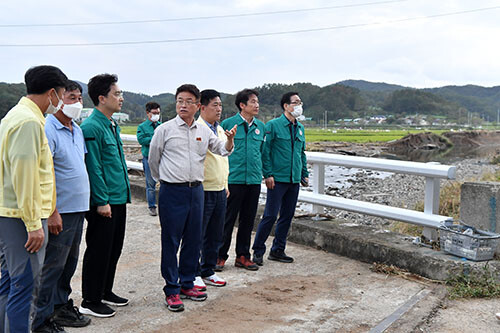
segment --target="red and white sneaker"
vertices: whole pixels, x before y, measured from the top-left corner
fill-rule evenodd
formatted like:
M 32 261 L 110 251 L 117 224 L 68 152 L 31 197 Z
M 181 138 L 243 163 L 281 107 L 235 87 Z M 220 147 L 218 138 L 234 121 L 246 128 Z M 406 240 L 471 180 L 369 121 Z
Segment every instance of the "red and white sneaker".
M 200 276 L 196 276 L 194 282 L 194 288 L 195 288 L 200 291 L 205 291 L 207 289 L 206 286 L 205 282 L 203 280 Z
M 170 295 L 166 296 L 165 303 L 170 311 L 177 312 L 182 311 L 184 310 L 184 306 L 182 300 L 181 302 L 180 295 L 178 294 L 172 294 L 174 295 Z
M 202 280 L 208 285 L 219 287 L 222 287 L 226 285 L 227 284 L 226 281 L 219 277 L 215 274 L 212 275 L 207 277 L 202 278 L 204 279 Z
M 203 301 L 207 299 L 207 294 L 200 291 L 195 288 L 187 289 L 182 289 L 181 287 L 180 294 L 180 298 L 183 299 L 190 299 L 194 301 Z

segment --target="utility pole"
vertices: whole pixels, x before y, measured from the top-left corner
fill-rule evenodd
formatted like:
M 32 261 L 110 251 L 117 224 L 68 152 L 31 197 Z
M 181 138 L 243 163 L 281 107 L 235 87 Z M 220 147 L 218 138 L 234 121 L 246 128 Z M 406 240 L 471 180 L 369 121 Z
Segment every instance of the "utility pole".
M 327 127 L 327 112 L 325 109 L 324 118 L 324 128 L 326 131 Z

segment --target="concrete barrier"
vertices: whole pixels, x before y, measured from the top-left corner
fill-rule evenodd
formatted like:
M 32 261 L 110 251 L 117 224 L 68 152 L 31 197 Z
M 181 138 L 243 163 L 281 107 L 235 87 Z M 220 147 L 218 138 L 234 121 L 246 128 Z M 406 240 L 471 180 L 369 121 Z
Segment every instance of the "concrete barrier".
M 500 183 L 496 182 L 465 182 L 461 187 L 460 218 L 465 224 L 484 230 L 500 234 Z M 496 254 L 500 256 L 500 244 L 497 249 Z

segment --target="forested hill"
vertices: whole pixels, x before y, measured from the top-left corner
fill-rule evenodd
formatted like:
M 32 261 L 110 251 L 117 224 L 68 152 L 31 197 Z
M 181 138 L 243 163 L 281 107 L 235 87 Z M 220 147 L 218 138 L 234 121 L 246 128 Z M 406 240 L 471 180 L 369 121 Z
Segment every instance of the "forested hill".
M 417 114 L 447 117 L 450 121 L 457 121 L 459 117 L 464 118 L 471 112 L 486 120 L 496 120 L 497 112 L 500 107 L 500 86 L 489 88 L 471 85 L 463 86 L 447 86 L 439 88 L 425 89 L 416 89 L 393 84 L 372 82 L 360 80 L 348 80 L 322 87 L 308 83 L 296 83 L 291 85 L 281 84 L 266 84 L 260 87 L 256 87 L 260 94 L 261 118 L 265 120 L 281 114 L 279 103 L 282 94 L 289 91 L 298 91 L 304 103 L 304 112 L 307 117 L 311 117 L 314 121 L 321 122 L 326 112 L 329 120 L 348 118 L 356 118 L 377 115 L 393 115 L 399 117 Z M 174 94 L 166 93 L 152 96 L 125 91 L 123 111 L 129 114 L 131 120 L 139 121 L 144 119 L 144 107 L 147 102 L 153 100 L 159 103 L 162 107 L 163 117 L 172 118 L 175 114 Z M 25 93 L 25 84 L 16 84 L 0 83 L 0 119 Z M 236 108 L 234 104 L 234 95 L 222 93 L 225 118 L 236 113 Z M 93 107 L 89 97 L 85 94 L 84 107 Z

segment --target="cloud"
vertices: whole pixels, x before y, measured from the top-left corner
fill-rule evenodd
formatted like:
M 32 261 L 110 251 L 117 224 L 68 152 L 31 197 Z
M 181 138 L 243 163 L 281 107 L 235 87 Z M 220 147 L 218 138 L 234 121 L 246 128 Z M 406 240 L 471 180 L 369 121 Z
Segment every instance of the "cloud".
M 122 89 L 151 94 L 174 91 L 177 86 L 186 82 L 192 82 L 203 88 L 211 87 L 226 92 L 235 92 L 243 88 L 269 83 L 311 82 L 315 84 L 324 85 L 351 78 L 384 81 L 418 87 L 446 84 L 466 84 L 499 85 L 500 65 L 496 59 L 500 49 L 497 39 L 500 33 L 497 19 L 500 9 L 461 15 L 296 34 L 193 42 L 112 46 L 37 48 L 0 48 L 0 60 L 2 64 L 1 82 L 22 82 L 24 72 L 31 66 L 44 63 L 57 65 L 72 78 L 85 82 L 94 74 L 106 72 L 119 74 Z M 434 1 L 420 0 L 347 8 L 282 14 L 140 24 L 22 28 L 0 28 L 0 44 L 25 43 L 81 43 L 178 39 L 262 33 L 382 22 L 497 5 L 496 1 L 467 2 L 455 0 Z M 19 1 L 2 4 L 3 24 L 36 23 L 71 23 L 195 17 L 249 13 L 361 3 L 369 2 L 365 0 L 353 2 L 312 0 L 307 2 L 278 0 L 194 1 L 167 1 L 151 0 L 129 3 L 118 3 L 91 0 L 69 4 L 65 1 L 53 1 L 49 4 L 37 1 Z

